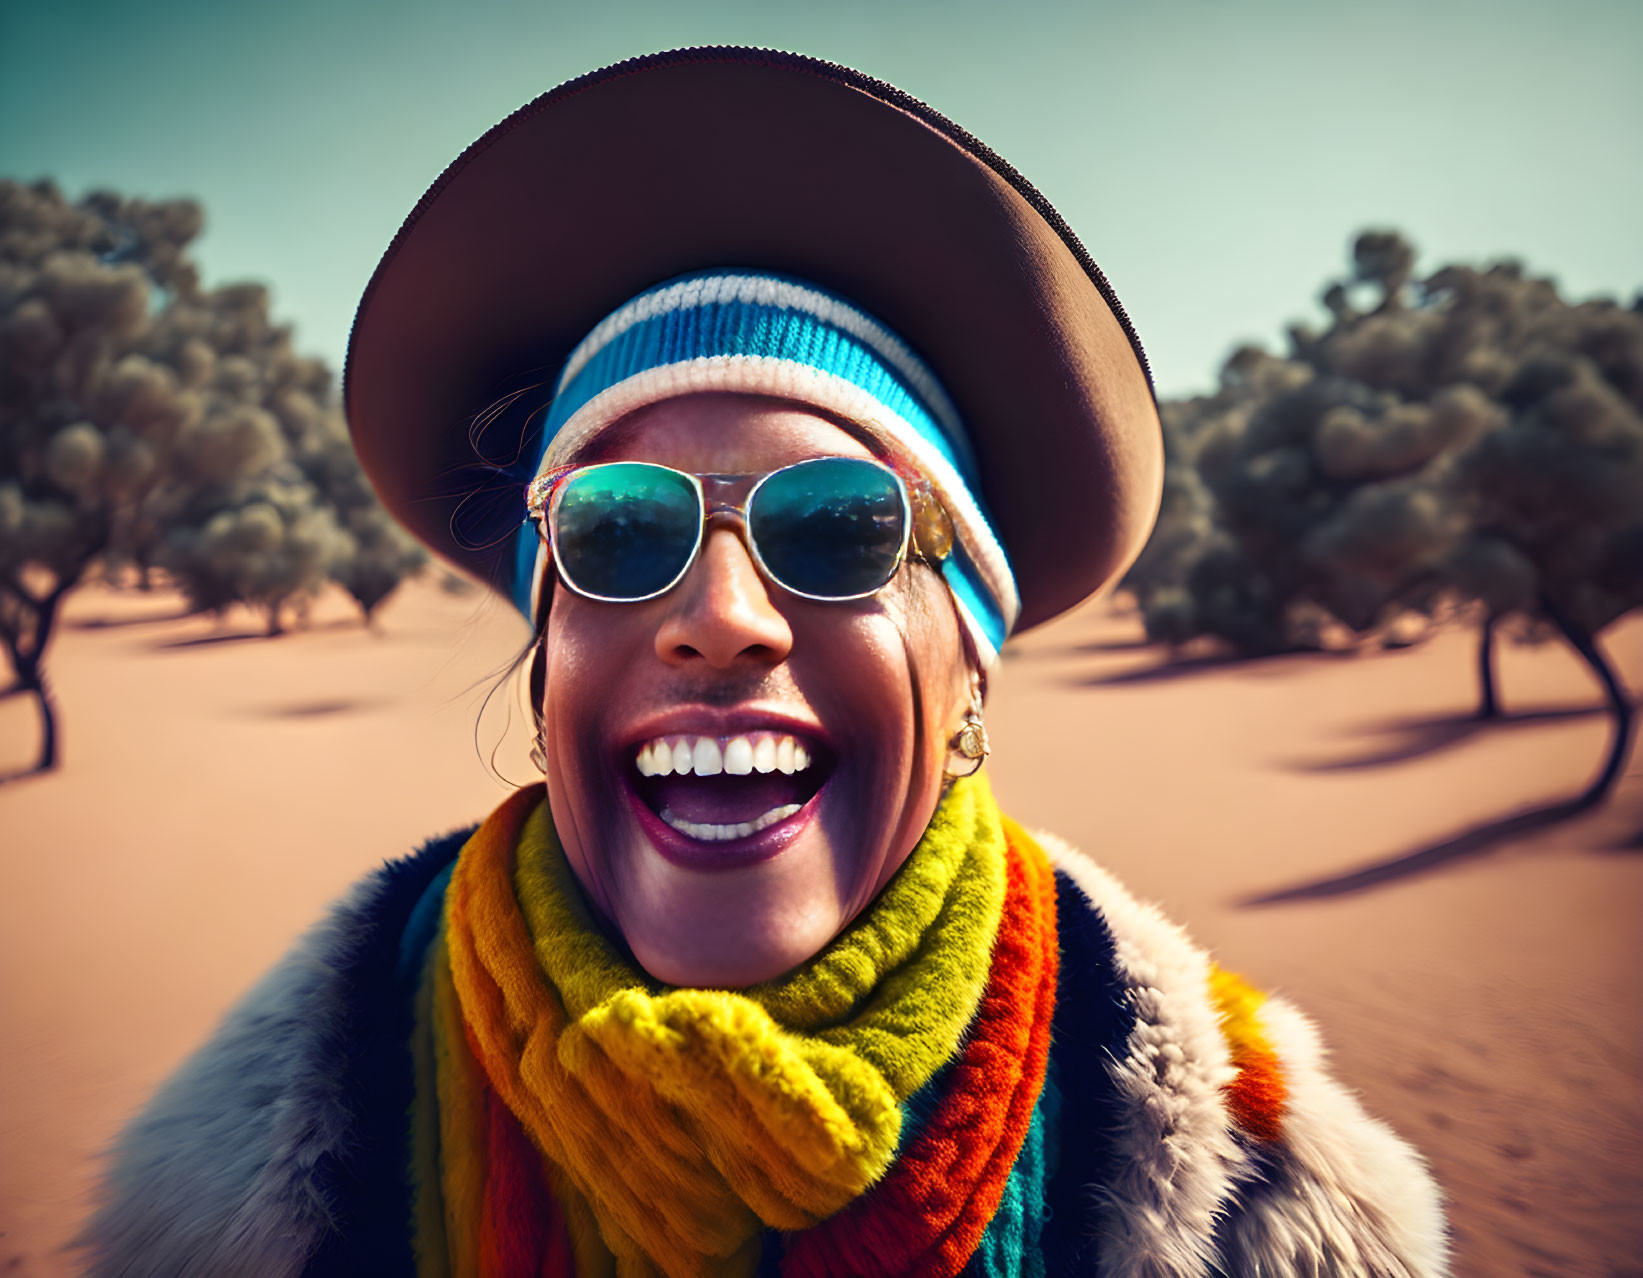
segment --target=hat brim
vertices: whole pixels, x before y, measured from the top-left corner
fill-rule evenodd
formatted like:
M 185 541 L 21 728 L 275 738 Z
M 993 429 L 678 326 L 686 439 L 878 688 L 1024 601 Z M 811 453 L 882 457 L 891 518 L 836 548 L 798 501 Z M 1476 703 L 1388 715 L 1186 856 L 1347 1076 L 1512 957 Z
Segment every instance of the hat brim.
M 757 49 L 712 48 L 653 55 L 590 74 L 539 97 L 485 134 L 447 169 L 413 210 L 376 269 L 357 312 L 346 361 L 345 401 L 357 455 L 390 512 L 440 555 L 506 593 L 514 567 L 505 543 L 486 545 L 465 534 L 454 516 L 466 496 L 450 477 L 474 472 L 476 419 L 529 369 L 545 391 L 570 349 L 606 314 L 639 291 L 689 270 L 747 266 L 809 279 L 848 297 L 897 331 L 942 379 L 972 435 L 987 504 L 1015 570 L 1022 608 L 1017 630 L 1048 620 L 1103 587 L 1138 554 L 1157 511 L 1163 466 L 1161 434 L 1145 356 L 1107 281 L 1053 208 L 1009 166 L 937 112 L 887 85 L 830 63 Z

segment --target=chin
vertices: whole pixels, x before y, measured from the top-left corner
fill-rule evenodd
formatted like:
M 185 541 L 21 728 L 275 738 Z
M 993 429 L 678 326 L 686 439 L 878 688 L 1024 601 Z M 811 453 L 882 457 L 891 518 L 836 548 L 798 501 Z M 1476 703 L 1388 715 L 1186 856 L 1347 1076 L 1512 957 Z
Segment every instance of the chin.
M 895 775 L 900 769 L 851 766 L 858 751 L 837 749 L 814 733 L 807 738 L 809 766 L 782 772 L 699 776 L 678 770 L 656 779 L 652 762 L 662 751 L 658 745 L 642 766 L 599 768 L 602 783 L 585 809 L 601 818 L 573 828 L 599 831 L 596 848 L 566 848 L 587 896 L 619 932 L 635 960 L 652 978 L 675 987 L 742 988 L 779 978 L 818 954 L 869 904 L 902 861 L 928 820 L 938 790 L 904 774 L 901 786 L 883 784 L 880 773 Z M 758 824 L 744 814 L 774 807 L 778 818 Z M 639 759 L 640 746 L 627 745 L 617 760 Z
M 778 979 L 798 967 L 824 947 L 834 933 L 828 931 L 817 937 L 772 934 L 748 936 L 743 944 L 715 948 L 663 948 L 647 945 L 643 952 L 635 948 L 634 959 L 654 979 L 670 986 L 731 989 L 742 989 Z M 751 920 L 757 933 L 759 920 Z
M 738 989 L 779 978 L 821 951 L 851 920 L 850 897 L 870 896 L 870 888 L 858 882 L 862 866 L 857 856 L 842 865 L 828 827 L 825 801 L 805 820 L 783 830 L 754 856 L 726 857 L 722 847 L 684 850 L 693 855 L 681 856 L 676 830 L 658 834 L 654 823 L 632 813 L 612 846 L 624 848 L 618 880 L 606 888 L 610 911 L 635 960 L 655 979 L 671 985 Z

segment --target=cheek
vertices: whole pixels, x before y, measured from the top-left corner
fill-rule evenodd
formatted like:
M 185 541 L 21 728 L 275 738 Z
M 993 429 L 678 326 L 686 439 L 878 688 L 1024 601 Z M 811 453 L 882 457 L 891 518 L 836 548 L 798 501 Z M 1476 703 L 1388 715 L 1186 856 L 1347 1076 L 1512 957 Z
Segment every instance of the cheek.
M 575 605 L 563 606 L 557 599 L 550 614 L 544 642 L 544 690 L 540 710 L 550 751 L 550 771 L 572 764 L 575 760 L 562 757 L 566 749 L 578 736 L 577 724 L 586 716 L 587 708 L 582 693 L 589 683 L 599 678 L 598 663 L 599 644 L 590 641 L 586 626 L 575 625 Z
M 604 753 L 609 715 L 621 708 L 619 700 L 626 683 L 621 674 L 633 668 L 643 639 L 634 626 L 612 626 L 597 608 L 562 591 L 556 593 L 546 630 L 542 716 L 547 767 L 545 778 L 556 831 L 573 869 L 598 908 L 609 911 L 615 867 L 591 851 L 611 844 L 610 825 L 622 802 L 617 775 Z
M 864 751 L 871 761 L 871 804 L 882 842 L 868 888 L 875 895 L 901 865 L 925 829 L 939 801 L 947 758 L 946 740 L 956 722 L 955 691 L 966 688 L 961 641 L 946 597 L 922 601 L 899 595 L 886 600 L 885 611 L 870 643 L 858 650 L 858 657 L 871 650 L 874 660 L 857 662 L 849 678 L 863 732 Z
M 565 699 L 567 690 L 577 687 L 576 679 L 583 676 L 599 677 L 601 661 L 610 653 L 613 645 L 622 641 L 622 635 L 604 621 L 597 610 L 578 597 L 557 588 L 548 617 L 545 635 L 547 676 L 545 702 Z
M 801 653 L 796 645 L 791 667 L 799 690 L 852 749 L 875 757 L 880 771 L 904 772 L 917 739 L 920 715 L 919 697 L 905 634 L 906 619 L 900 610 L 887 607 L 875 613 L 851 619 L 848 625 L 828 628 L 832 633 L 815 635 L 810 654 Z
M 654 658 L 654 620 L 638 614 L 643 605 L 615 605 L 594 603 L 557 587 L 545 632 L 545 677 L 542 710 L 546 723 L 559 723 L 574 737 L 617 708 L 613 700 L 634 685 L 634 673 Z

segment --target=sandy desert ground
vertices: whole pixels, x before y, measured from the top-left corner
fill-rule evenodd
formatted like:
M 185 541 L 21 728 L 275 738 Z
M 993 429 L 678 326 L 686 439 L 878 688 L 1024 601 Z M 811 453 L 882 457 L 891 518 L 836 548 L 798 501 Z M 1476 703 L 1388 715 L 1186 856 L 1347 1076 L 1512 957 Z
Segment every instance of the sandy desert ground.
M 1078 841 L 1257 983 L 1291 994 L 1322 1023 L 1340 1075 L 1429 1156 L 1450 1201 L 1458 1273 L 1466 1278 L 1614 1278 L 1643 1271 L 1643 853 L 1622 845 L 1643 826 L 1643 749 L 1608 807 L 1572 822 L 1445 855 L 1440 844 L 1492 820 L 1572 794 L 1594 773 L 1608 733 L 1593 680 L 1561 647 L 1502 650 L 1505 723 L 1474 730 L 1471 637 L 1450 632 L 1414 649 L 1360 656 L 1318 655 L 1242 665 L 1162 666 L 1131 618 L 1096 604 L 1020 641 L 1002 668 L 990 708 L 996 789 L 1012 814 Z M 353 878 L 429 835 L 480 818 L 507 787 L 532 776 L 508 691 L 479 706 L 523 638 L 519 621 L 498 604 L 419 583 L 384 607 L 378 635 L 361 628 L 340 598 L 322 601 L 307 632 L 264 641 L 253 618 L 181 618 L 175 597 L 86 590 L 74 599 L 53 657 L 64 728 L 65 765 L 57 774 L 0 787 L 0 1274 L 40 1276 L 74 1272 L 61 1247 L 87 1204 L 99 1147 L 219 1014 Z M 0 773 L 24 762 L 34 746 L 33 708 L 16 696 L 0 702 Z M 1353 890 L 1255 906 L 1250 899 L 1428 852 Z M 1604 646 L 1633 688 L 1643 688 L 1643 617 L 1608 633 Z

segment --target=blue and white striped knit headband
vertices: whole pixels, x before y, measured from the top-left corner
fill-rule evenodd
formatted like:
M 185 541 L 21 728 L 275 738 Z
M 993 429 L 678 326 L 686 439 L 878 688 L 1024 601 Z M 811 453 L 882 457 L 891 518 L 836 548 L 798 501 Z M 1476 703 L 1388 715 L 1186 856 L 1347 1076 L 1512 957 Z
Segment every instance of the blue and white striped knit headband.
M 566 462 L 603 429 L 641 407 L 683 394 L 718 391 L 764 394 L 820 407 L 854 424 L 889 454 L 925 475 L 954 522 L 956 544 L 941 569 L 982 660 L 990 664 L 1018 617 L 1019 601 L 1012 571 L 980 498 L 978 467 L 956 410 L 932 371 L 890 330 L 835 293 L 793 278 L 752 271 L 710 271 L 680 277 L 638 294 L 598 324 L 569 355 L 546 415 L 536 476 Z M 516 606 L 533 619 L 548 552 L 528 517 L 517 534 Z

